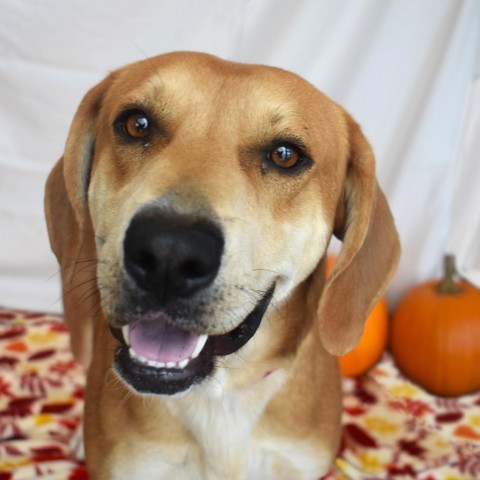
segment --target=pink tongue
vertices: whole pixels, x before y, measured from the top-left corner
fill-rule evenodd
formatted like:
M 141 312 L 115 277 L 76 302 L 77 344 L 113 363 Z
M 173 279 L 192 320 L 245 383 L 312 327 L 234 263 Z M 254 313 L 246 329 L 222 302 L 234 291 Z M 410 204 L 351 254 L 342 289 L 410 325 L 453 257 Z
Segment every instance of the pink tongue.
M 198 335 L 185 331 L 173 326 L 161 319 L 147 321 L 140 321 L 131 325 L 130 330 L 130 346 L 136 353 L 145 357 L 150 360 L 166 363 L 167 362 L 179 362 L 190 357 L 194 350 L 198 339 Z

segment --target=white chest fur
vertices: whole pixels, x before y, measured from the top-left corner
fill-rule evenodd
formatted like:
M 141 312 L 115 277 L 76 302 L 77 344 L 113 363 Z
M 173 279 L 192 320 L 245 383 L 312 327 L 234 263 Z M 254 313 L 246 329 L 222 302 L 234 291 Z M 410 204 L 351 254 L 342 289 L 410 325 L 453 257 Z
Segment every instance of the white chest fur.
M 267 378 L 259 380 L 258 384 L 245 389 L 229 389 L 225 384 L 226 379 L 220 370 L 211 381 L 182 397 L 174 399 L 168 402 L 169 411 L 195 436 L 196 444 L 192 446 L 188 454 L 194 465 L 201 465 L 203 471 L 200 478 L 212 480 L 262 478 L 268 477 L 255 477 L 250 475 L 269 468 L 266 453 L 253 434 L 254 428 L 268 401 L 284 382 L 286 375 L 282 370 L 275 372 Z

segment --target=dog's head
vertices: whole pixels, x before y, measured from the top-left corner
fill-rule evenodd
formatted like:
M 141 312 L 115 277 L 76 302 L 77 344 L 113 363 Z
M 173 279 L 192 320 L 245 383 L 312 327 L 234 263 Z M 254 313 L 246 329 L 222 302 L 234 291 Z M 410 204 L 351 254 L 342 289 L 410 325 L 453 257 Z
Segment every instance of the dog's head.
M 398 241 L 390 212 L 376 181 L 372 151 L 357 125 L 341 108 L 296 75 L 278 69 L 230 63 L 204 54 L 178 53 L 155 57 L 117 70 L 86 94 L 73 121 L 64 155 L 53 170 L 47 183 L 46 208 L 51 245 L 61 264 L 66 318 L 71 328 L 77 355 L 86 347 L 74 338 L 98 309 L 118 341 L 114 363 L 123 378 L 139 392 L 172 393 L 183 390 L 211 374 L 217 357 L 225 357 L 245 346 L 261 327 L 263 314 L 280 310 L 295 295 L 316 305 L 314 322 L 324 347 L 332 354 L 341 354 L 353 347 L 361 334 L 365 317 L 392 275 L 398 256 Z M 323 259 L 332 233 L 343 240 L 343 248 L 325 289 Z M 282 325 L 272 325 L 278 338 L 269 340 L 271 346 L 299 335 L 300 325 L 288 326 L 288 313 L 282 312 Z

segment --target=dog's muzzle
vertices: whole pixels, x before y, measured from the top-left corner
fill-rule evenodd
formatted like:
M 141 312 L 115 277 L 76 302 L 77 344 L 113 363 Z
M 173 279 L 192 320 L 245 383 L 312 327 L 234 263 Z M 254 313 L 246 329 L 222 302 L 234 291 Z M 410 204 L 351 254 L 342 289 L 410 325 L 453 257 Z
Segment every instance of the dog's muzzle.
M 138 213 L 132 220 L 124 239 L 124 267 L 131 280 L 135 283 L 139 298 L 147 299 L 151 306 L 142 313 L 130 312 L 116 323 L 124 324 L 123 328 L 110 327 L 120 344 L 115 353 L 115 367 L 123 379 L 136 390 L 143 393 L 164 394 L 174 394 L 185 390 L 194 384 L 199 383 L 213 372 L 215 356 L 225 356 L 237 351 L 251 339 L 257 330 L 273 295 L 275 287 L 271 286 L 243 321 L 233 330 L 221 335 L 209 335 L 200 333 L 201 327 L 190 319 L 190 327 L 180 324 L 169 312 L 176 302 L 188 302 L 210 287 L 219 271 L 224 243 L 223 236 L 220 229 L 212 222 L 194 220 L 181 216 L 170 216 L 158 211 L 146 210 Z

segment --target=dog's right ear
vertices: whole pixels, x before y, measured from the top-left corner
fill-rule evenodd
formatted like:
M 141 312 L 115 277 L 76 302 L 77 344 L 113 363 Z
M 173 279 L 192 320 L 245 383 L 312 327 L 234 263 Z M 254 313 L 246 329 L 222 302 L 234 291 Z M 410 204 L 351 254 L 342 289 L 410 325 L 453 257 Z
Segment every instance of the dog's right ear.
M 67 140 L 64 154 L 54 167 L 47 180 L 45 194 L 45 209 L 47 226 L 51 247 L 60 265 L 61 273 L 65 319 L 71 334 L 72 349 L 76 359 L 86 366 L 90 362 L 92 343 L 92 316 L 99 307 L 99 294 L 96 282 L 96 270 L 97 262 L 95 240 L 88 208 L 88 189 L 95 148 L 95 136 L 97 117 L 101 107 L 103 98 L 112 81 L 112 74 L 85 95 L 74 117 Z
M 343 192 L 338 202 L 334 233 L 343 243 L 337 261 L 321 295 L 317 312 L 319 323 L 321 341 L 326 350 L 333 355 L 343 355 L 356 345 L 362 334 L 364 322 L 376 302 L 384 292 L 396 269 L 400 253 L 399 239 L 389 207 L 375 177 L 375 164 L 372 150 L 359 126 L 347 115 L 350 151 Z

